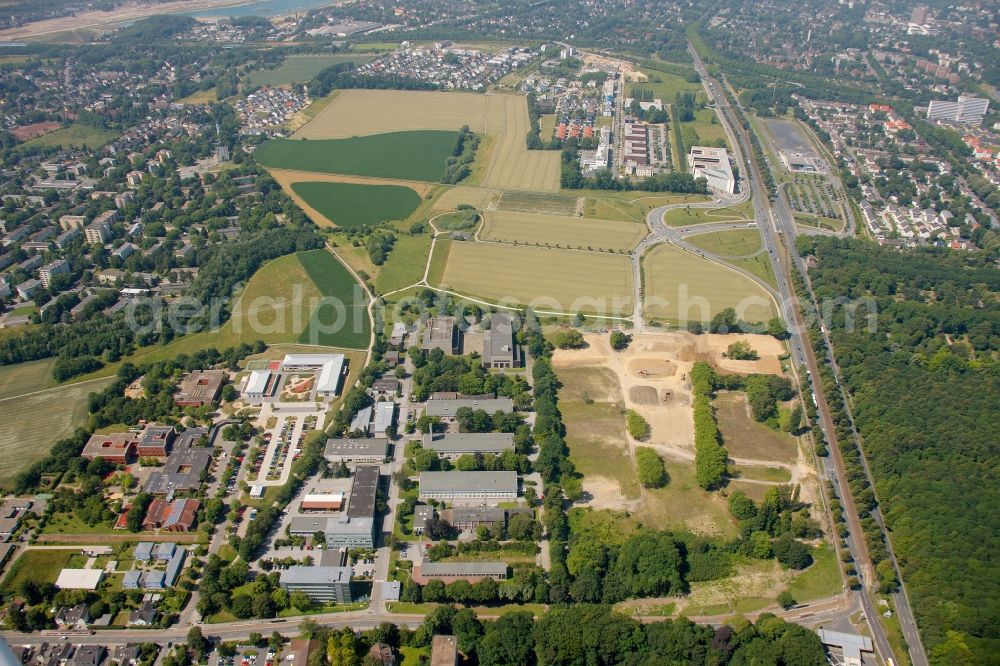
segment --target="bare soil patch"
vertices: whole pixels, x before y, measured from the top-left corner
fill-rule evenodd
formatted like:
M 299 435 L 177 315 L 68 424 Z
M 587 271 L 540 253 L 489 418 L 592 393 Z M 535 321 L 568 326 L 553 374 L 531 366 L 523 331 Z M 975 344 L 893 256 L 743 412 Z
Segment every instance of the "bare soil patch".
M 656 388 L 649 386 L 632 386 L 629 391 L 629 397 L 630 401 L 637 405 L 650 406 L 659 404 L 660 400 L 660 395 Z

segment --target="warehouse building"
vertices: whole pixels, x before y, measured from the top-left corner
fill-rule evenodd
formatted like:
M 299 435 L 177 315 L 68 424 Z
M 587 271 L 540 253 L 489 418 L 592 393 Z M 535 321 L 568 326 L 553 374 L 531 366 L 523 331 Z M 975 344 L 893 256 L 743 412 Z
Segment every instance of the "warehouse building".
M 380 463 L 388 457 L 388 438 L 332 438 L 327 440 L 324 456 L 331 462 L 361 462 Z

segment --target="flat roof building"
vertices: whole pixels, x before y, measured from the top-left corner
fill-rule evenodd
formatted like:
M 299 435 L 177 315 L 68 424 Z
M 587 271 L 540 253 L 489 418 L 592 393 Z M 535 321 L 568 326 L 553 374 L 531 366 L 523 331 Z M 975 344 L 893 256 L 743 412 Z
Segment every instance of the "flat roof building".
M 500 398 L 465 398 L 440 400 L 436 399 L 428 400 L 425 404 L 425 413 L 430 417 L 438 417 L 444 419 L 454 419 L 457 411 L 463 407 L 467 407 L 474 410 L 483 410 L 491 414 L 498 412 L 514 412 L 513 403 L 510 398 L 502 397 Z
M 512 433 L 448 433 L 436 435 L 428 434 L 423 437 L 422 448 L 436 451 L 440 456 L 452 459 L 467 454 L 493 454 L 498 455 L 508 450 L 514 450 L 514 437 Z
M 178 405 L 184 407 L 200 407 L 210 404 L 218 399 L 223 384 L 226 378 L 226 372 L 218 370 L 209 370 L 205 371 L 195 371 L 188 374 L 182 381 L 178 391 L 174 396 L 174 402 Z
M 374 436 L 378 438 L 385 438 L 395 421 L 395 403 L 390 401 L 383 401 L 375 403 L 374 417 L 371 431 Z
M 280 575 L 279 584 L 281 588 L 291 592 L 300 591 L 305 593 L 312 600 L 318 603 L 350 603 L 352 600 L 350 587 L 351 573 L 351 567 L 309 566 L 293 566 L 282 571 Z
M 381 469 L 377 466 L 360 466 L 356 468 L 351 488 L 348 511 L 348 516 L 355 518 L 365 517 L 370 518 L 374 517 L 377 492 Z
M 518 490 L 517 472 L 512 471 L 487 472 L 483 471 L 450 471 L 446 472 L 426 471 L 420 473 L 419 484 L 419 495 L 420 499 L 453 500 L 475 500 L 496 501 L 517 499 Z
M 139 441 L 136 433 L 111 433 L 102 435 L 96 434 L 91 436 L 80 455 L 87 460 L 103 459 L 115 464 L 126 464 L 134 459 L 138 446 Z
M 83 569 L 63 568 L 58 576 L 55 585 L 60 589 L 71 589 L 94 590 L 98 587 L 103 578 L 103 569 Z
M 458 350 L 456 325 L 454 317 L 434 317 L 427 320 L 425 328 L 422 348 L 427 351 L 438 349 L 449 355 L 455 354 Z
M 708 186 L 714 190 L 731 194 L 735 193 L 736 181 L 729 160 L 728 151 L 723 148 L 698 146 L 692 146 L 688 155 L 688 165 L 694 178 L 704 177 L 708 182 Z
M 256 405 L 261 403 L 264 397 L 269 397 L 267 390 L 272 384 L 271 380 L 272 374 L 269 370 L 254 370 L 250 374 L 244 387 L 243 394 L 246 399 L 252 404 Z
M 457 640 L 455 636 L 441 635 L 434 635 L 432 641 L 431 666 L 456 666 L 458 659 Z
M 381 462 L 388 456 L 388 439 L 384 437 L 377 438 L 332 438 L 327 440 L 324 456 L 331 462 Z
M 143 431 L 137 447 L 137 454 L 141 457 L 167 457 L 171 446 L 176 436 L 176 430 L 171 426 L 153 425 L 149 425 Z
M 937 120 L 953 122 L 963 124 L 970 124 L 981 125 L 984 117 L 988 110 L 989 104 L 989 99 L 962 95 L 958 97 L 957 101 L 933 100 L 929 103 L 926 116 L 928 120 Z
M 841 650 L 843 666 L 862 666 L 862 652 L 874 652 L 873 645 L 871 638 L 865 636 L 820 628 L 816 631 L 824 646 Z
M 212 457 L 212 450 L 208 448 L 188 448 L 180 449 L 176 447 L 162 466 L 150 475 L 143 487 L 144 491 L 158 495 L 166 495 L 172 492 L 183 492 L 192 491 L 200 487 L 202 476 L 208 468 Z M 188 431 L 184 433 L 186 440 L 191 436 L 200 436 L 199 432 Z
M 425 580 L 438 579 L 446 581 L 463 580 L 474 582 L 488 577 L 498 581 L 507 579 L 507 563 L 500 561 L 454 562 L 429 562 L 425 560 L 419 565 L 414 565 L 413 580 L 422 584 Z
M 343 507 L 344 497 L 344 493 L 324 493 L 322 494 L 315 493 L 305 495 L 301 501 L 299 507 L 299 511 L 338 511 Z
M 513 320 L 508 314 L 496 313 L 490 317 L 490 328 L 484 332 L 484 345 L 482 358 L 484 366 L 490 368 L 511 368 L 519 366 L 519 360 L 513 336 Z

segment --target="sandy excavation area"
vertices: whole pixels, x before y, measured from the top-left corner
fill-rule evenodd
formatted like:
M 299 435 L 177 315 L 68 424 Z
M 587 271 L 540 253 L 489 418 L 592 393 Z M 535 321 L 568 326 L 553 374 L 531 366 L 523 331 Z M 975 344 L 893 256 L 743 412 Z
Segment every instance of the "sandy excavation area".
M 707 361 L 720 372 L 781 374 L 780 357 L 785 351 L 780 341 L 765 335 L 694 335 L 682 332 L 653 332 L 635 335 L 627 350 L 619 352 L 612 351 L 607 334 L 588 334 L 584 336 L 588 347 L 578 350 L 555 350 L 552 363 L 556 370 L 572 368 L 606 368 L 617 378 L 624 407 L 638 412 L 650 423 L 652 433 L 648 441 L 638 442 L 628 437 L 629 455 L 634 455 L 634 447 L 638 445 L 652 447 L 667 460 L 682 464 L 693 464 L 694 455 L 692 399 L 690 372 L 695 362 Z M 591 507 L 635 511 L 642 500 L 627 499 L 615 480 L 588 474 L 582 482 L 591 499 L 588 503 Z M 738 339 L 746 340 L 761 355 L 758 361 L 733 361 L 722 357 L 728 346 Z

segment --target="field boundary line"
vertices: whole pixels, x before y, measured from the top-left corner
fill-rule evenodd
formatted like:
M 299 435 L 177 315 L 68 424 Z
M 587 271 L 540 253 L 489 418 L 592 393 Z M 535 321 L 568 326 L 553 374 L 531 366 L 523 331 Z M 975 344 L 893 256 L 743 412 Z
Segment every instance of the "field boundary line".
M 33 396 L 73 386 L 78 386 L 94 382 L 112 380 L 113 376 L 102 377 L 94 378 L 78 382 L 68 382 L 42 389 L 26 393 L 0 398 L 0 402 L 24 398 Z

